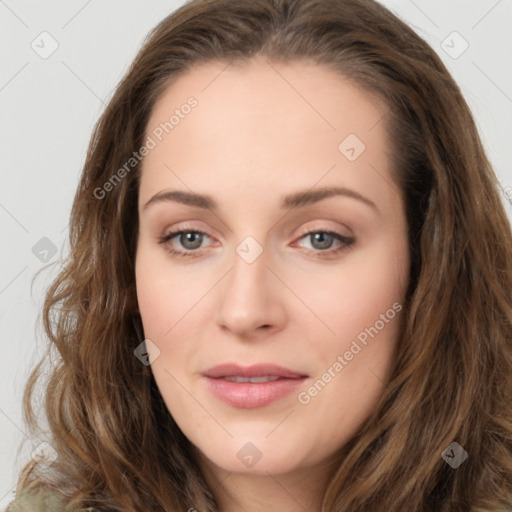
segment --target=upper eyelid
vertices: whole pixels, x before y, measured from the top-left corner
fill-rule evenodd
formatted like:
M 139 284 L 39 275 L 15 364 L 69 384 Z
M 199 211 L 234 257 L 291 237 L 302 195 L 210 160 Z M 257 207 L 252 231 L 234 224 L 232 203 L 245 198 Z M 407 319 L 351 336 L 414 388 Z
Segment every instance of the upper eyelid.
M 332 231 L 346 238 L 356 237 L 354 231 L 346 225 L 343 225 L 343 228 L 338 227 L 328 227 L 325 223 L 334 221 L 326 221 L 324 220 L 316 221 L 325 224 L 318 226 L 311 226 L 310 223 L 315 221 L 311 221 L 305 222 L 309 226 L 300 230 L 301 234 L 298 236 L 303 236 L 311 232 L 315 232 Z M 177 227 L 173 228 L 168 231 L 168 234 L 182 232 L 196 232 L 204 234 L 211 238 L 216 238 L 209 234 L 207 229 L 188 225 L 185 220 L 185 225 L 178 224 Z M 338 232 L 344 228 L 350 233 L 346 234 Z M 195 222 L 194 220 L 189 222 Z

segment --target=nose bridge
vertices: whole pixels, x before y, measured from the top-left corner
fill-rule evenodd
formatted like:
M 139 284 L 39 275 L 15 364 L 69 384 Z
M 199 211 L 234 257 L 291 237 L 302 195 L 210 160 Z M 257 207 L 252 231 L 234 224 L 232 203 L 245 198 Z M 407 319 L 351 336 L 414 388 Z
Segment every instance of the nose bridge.
M 226 292 L 233 296 L 237 299 L 237 303 L 231 305 L 235 307 L 244 303 L 248 300 L 255 300 L 260 299 L 266 294 L 267 272 L 266 264 L 268 259 L 267 252 L 259 242 L 252 236 L 246 236 L 237 246 L 232 260 L 233 264 L 233 268 L 231 274 L 228 279 L 228 284 Z
M 243 221 L 240 217 L 238 224 L 233 233 L 239 241 L 234 247 L 234 253 L 231 259 L 231 263 L 233 267 L 229 281 L 238 287 L 262 288 L 268 271 L 266 264 L 268 263 L 270 252 L 267 233 L 265 231 L 265 227 L 262 222 L 262 214 L 252 207 L 248 208 L 253 211 L 253 216 L 246 217 Z M 247 229 L 250 224 L 251 228 Z

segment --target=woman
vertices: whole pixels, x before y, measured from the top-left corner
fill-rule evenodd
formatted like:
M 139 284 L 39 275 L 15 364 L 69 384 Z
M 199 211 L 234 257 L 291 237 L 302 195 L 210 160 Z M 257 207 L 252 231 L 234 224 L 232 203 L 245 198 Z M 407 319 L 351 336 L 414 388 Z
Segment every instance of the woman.
M 512 511 L 512 234 L 500 197 L 500 188 L 461 92 L 433 50 L 391 12 L 370 0 L 195 0 L 178 10 L 155 28 L 116 91 L 94 133 L 72 210 L 70 258 L 49 292 L 44 306 L 45 329 L 59 358 L 47 384 L 45 405 L 52 436 L 48 441 L 58 457 L 51 464 L 29 463 L 21 476 L 12 510 L 174 510 L 205 511 L 302 510 L 327 512 L 390 511 Z M 37 433 L 30 401 L 38 375 L 36 368 L 26 388 L 26 419 Z M 38 507 L 36 499 L 56 501 Z

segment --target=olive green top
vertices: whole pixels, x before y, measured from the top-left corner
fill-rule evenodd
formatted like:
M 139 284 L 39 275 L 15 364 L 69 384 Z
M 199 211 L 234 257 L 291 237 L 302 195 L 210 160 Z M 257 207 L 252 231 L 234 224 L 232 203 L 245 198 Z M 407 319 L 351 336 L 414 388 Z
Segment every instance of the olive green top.
M 15 500 L 8 505 L 6 512 L 63 512 L 64 508 L 60 498 L 56 493 L 47 490 L 34 493 L 23 492 L 16 496 Z
M 50 491 L 44 491 L 37 494 L 22 493 L 12 502 L 8 506 L 6 512 L 63 512 L 64 508 L 58 495 Z M 84 510 L 92 511 L 95 509 L 89 508 Z
M 64 505 L 61 497 L 57 492 L 47 489 L 37 491 L 21 491 L 7 507 L 6 512 L 64 512 Z M 94 512 L 96 509 L 92 507 L 80 508 L 80 512 Z

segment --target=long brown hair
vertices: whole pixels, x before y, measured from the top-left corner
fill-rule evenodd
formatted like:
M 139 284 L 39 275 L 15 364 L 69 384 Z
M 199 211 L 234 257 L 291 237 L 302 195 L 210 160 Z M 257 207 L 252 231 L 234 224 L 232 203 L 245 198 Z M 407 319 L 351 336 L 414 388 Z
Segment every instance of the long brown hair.
M 343 456 L 325 492 L 322 512 L 426 511 L 497 512 L 512 504 L 512 233 L 501 199 L 501 189 L 482 146 L 472 115 L 459 89 L 438 56 L 411 28 L 374 0 L 193 0 L 163 20 L 149 35 L 95 127 L 71 213 L 69 257 L 47 294 L 43 311 L 44 328 L 49 340 L 47 357 L 53 354 L 53 366 L 46 385 L 44 406 L 51 434 L 47 439 L 59 456 L 47 470 L 31 460 L 22 473 L 17 491 L 48 487 L 59 492 L 68 511 L 91 506 L 103 510 L 219 511 L 218 506 L 192 456 L 189 443 L 172 418 L 161 397 L 150 370 L 133 355 L 143 338 L 141 320 L 136 311 L 134 264 L 138 227 L 137 207 L 140 165 L 135 165 L 102 199 L 97 192 L 143 144 L 151 109 L 168 85 L 194 64 L 215 59 L 231 64 L 261 54 L 273 63 L 306 59 L 332 69 L 385 100 L 389 109 L 384 121 L 393 141 L 394 178 L 405 199 L 412 264 L 404 320 L 394 372 L 379 403 L 363 427 L 343 449 Z M 37 366 L 29 378 L 24 397 L 25 419 L 34 437 L 38 431 L 32 402 L 34 387 L 42 373 Z M 441 455 L 455 441 L 468 453 L 468 459 L 455 469 Z

